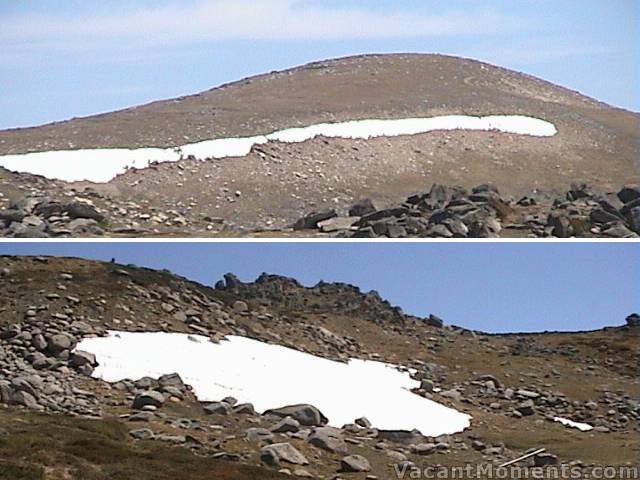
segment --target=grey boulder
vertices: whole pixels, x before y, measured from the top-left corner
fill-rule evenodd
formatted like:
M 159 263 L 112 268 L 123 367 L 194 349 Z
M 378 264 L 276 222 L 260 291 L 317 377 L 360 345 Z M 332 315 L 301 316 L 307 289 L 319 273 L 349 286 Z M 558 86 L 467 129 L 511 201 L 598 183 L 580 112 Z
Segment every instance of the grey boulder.
M 158 408 L 164 404 L 165 400 L 164 396 L 159 392 L 152 390 L 150 390 L 137 395 L 134 400 L 133 405 L 133 409 L 141 409 L 147 406 L 152 406 Z
M 366 472 L 372 470 L 369 461 L 364 457 L 360 455 L 350 455 L 342 458 L 340 462 L 341 466 L 341 471 L 349 473 L 354 472 Z
M 272 466 L 277 466 L 281 461 L 298 465 L 306 465 L 309 463 L 302 453 L 301 453 L 289 443 L 279 443 L 277 444 L 269 445 L 262 448 L 261 453 L 261 460 L 266 464 Z
M 284 418 L 289 416 L 298 421 L 301 425 L 308 426 L 322 426 L 327 424 L 328 420 L 320 411 L 320 410 L 313 406 L 308 404 L 298 404 L 265 411 L 265 415 L 272 415 Z
M 347 454 L 347 446 L 341 434 L 340 430 L 330 427 L 318 427 L 320 428 L 315 428 L 309 436 L 307 441 L 312 445 L 327 451 L 334 453 L 340 453 Z

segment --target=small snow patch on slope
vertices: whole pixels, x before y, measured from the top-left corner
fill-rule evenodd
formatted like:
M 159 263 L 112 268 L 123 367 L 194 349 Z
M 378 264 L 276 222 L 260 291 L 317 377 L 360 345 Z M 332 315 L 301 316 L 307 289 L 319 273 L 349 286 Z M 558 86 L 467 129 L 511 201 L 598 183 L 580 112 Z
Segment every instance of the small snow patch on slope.
M 575 422 L 571 420 L 560 417 L 554 417 L 554 421 L 558 422 L 568 427 L 579 429 L 581 431 L 589 431 L 593 429 L 591 425 L 584 423 Z
M 551 137 L 557 133 L 556 125 L 543 120 L 526 116 L 512 115 L 500 115 L 480 117 L 460 115 L 451 115 L 423 118 L 387 119 L 375 119 L 319 124 L 298 128 L 291 128 L 264 135 L 248 137 L 213 139 L 166 149 L 156 148 L 124 149 L 116 148 L 49 151 L 0 156 L 0 166 L 13 171 L 41 175 L 47 178 L 72 182 L 84 180 L 99 183 L 106 183 L 130 168 L 146 168 L 153 162 L 174 162 L 191 155 L 198 159 L 239 157 L 247 155 L 253 146 L 273 140 L 291 143 L 303 142 L 320 135 L 333 138 L 367 139 L 384 136 L 412 135 L 441 130 L 465 130 L 496 131 L 541 137 Z
M 234 396 L 241 402 L 251 402 L 259 412 L 288 405 L 306 403 L 314 405 L 326 415 L 331 425 L 339 427 L 365 415 L 379 429 L 410 430 L 417 428 L 425 435 L 434 436 L 462 431 L 470 425 L 470 416 L 412 393 L 410 389 L 419 386 L 419 382 L 411 379 L 408 373 L 399 371 L 392 365 L 371 361 L 352 359 L 347 363 L 337 362 L 288 348 L 238 336 L 231 336 L 217 344 L 202 336 L 163 332 L 135 333 L 110 331 L 107 337 L 85 338 L 76 348 L 96 354 L 99 365 L 92 375 L 109 382 L 150 376 L 156 378 L 163 374 L 178 373 L 186 383 L 191 385 L 197 398 L 202 401 L 216 401 L 228 396 Z

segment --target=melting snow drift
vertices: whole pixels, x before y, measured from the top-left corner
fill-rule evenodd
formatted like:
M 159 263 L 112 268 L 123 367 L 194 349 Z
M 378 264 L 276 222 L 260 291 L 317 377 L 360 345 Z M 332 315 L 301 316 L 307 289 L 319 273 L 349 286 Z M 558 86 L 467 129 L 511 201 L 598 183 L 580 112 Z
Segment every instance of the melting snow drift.
M 558 422 L 568 427 L 580 429 L 578 430 L 583 431 L 589 431 L 593 429 L 591 425 L 584 423 L 575 422 L 571 420 L 560 417 L 554 417 L 554 421 Z
M 218 401 L 227 396 L 233 396 L 241 402 L 251 402 L 259 412 L 288 405 L 304 403 L 312 404 L 321 410 L 329 420 L 330 425 L 339 427 L 365 415 L 378 429 L 409 430 L 416 428 L 429 437 L 459 432 L 470 426 L 470 416 L 412 393 L 410 389 L 419 386 L 419 382 L 390 365 L 379 362 L 352 359 L 347 363 L 337 362 L 281 346 L 272 345 L 240 336 L 231 336 L 217 344 L 202 336 L 174 333 L 132 333 L 111 331 L 107 337 L 83 339 L 76 348 L 96 354 L 99 365 L 93 373 L 95 377 L 111 382 L 148 376 L 156 378 L 164 374 L 178 373 L 186 383 L 192 386 L 199 401 Z
M 108 182 L 129 168 L 146 168 L 153 162 L 177 161 L 190 155 L 198 159 L 234 157 L 246 156 L 254 145 L 263 144 L 271 140 L 292 143 L 302 142 L 320 135 L 333 138 L 365 139 L 383 136 L 413 135 L 438 130 L 465 130 L 496 131 L 541 137 L 550 137 L 558 133 L 553 123 L 532 117 L 515 115 L 500 115 L 479 117 L 460 115 L 450 115 L 425 118 L 413 118 L 384 120 L 380 119 L 360 120 L 335 123 L 323 123 L 300 128 L 292 128 L 252 137 L 223 138 L 188 144 L 174 148 L 150 148 L 128 149 L 114 148 L 50 151 L 0 156 L 0 166 L 14 171 L 39 175 L 49 178 L 72 182 L 85 180 L 100 183 Z

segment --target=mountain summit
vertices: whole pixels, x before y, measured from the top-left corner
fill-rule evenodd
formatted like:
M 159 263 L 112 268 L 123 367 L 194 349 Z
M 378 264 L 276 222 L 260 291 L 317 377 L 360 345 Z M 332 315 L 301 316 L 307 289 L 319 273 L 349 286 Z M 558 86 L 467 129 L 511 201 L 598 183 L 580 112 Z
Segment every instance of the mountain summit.
M 97 184 L 76 183 L 75 192 L 87 185 L 109 201 L 96 203 L 129 212 L 118 228 L 159 233 L 173 226 L 183 234 L 232 234 L 265 230 L 282 230 L 310 211 L 334 208 L 346 212 L 355 201 L 368 197 L 380 207 L 396 205 L 415 192 L 427 192 L 434 183 L 468 188 L 491 183 L 504 194 L 517 196 L 542 191 L 563 195 L 574 184 L 585 183 L 600 193 L 617 192 L 622 186 L 638 181 L 639 115 L 616 108 L 536 78 L 473 60 L 439 55 L 393 54 L 360 56 L 317 62 L 296 68 L 252 77 L 194 95 L 156 102 L 115 112 L 35 127 L 0 131 L 0 165 L 23 174 L 0 170 L 0 189 L 11 201 L 18 196 L 7 183 L 35 189 L 43 196 L 56 196 L 72 187 L 62 179 L 100 179 Z M 29 172 L 51 177 L 35 183 Z M 21 154 L 36 152 L 36 157 Z

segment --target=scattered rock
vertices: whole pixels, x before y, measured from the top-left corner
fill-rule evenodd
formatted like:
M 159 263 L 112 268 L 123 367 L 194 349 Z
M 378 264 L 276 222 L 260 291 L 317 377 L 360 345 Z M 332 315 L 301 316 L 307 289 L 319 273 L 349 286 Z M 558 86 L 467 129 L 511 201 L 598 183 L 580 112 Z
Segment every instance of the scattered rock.
M 130 430 L 129 435 L 135 439 L 140 440 L 148 440 L 153 439 L 155 435 L 153 431 L 147 428 L 142 428 L 144 429 L 140 429 Z
M 238 300 L 233 303 L 233 310 L 238 313 L 242 313 L 247 311 L 248 310 L 248 306 L 245 302 Z
M 266 442 L 271 443 L 273 436 L 272 432 L 264 428 L 255 427 L 253 428 L 249 428 L 245 433 L 246 439 L 251 442 L 255 442 L 259 443 L 262 442 Z
M 212 402 L 207 404 L 203 408 L 206 414 L 214 415 L 212 414 L 220 415 L 227 415 L 231 412 L 231 407 L 229 404 L 222 402 Z
M 330 427 L 319 427 L 314 429 L 313 430 L 307 440 L 310 444 L 333 453 L 347 453 L 347 446 L 341 433 L 340 430 Z
M 37 401 L 33 394 L 27 391 L 23 390 L 17 390 L 11 394 L 9 403 L 24 406 L 31 409 L 36 410 L 42 410 L 43 408 Z
M 160 392 L 151 390 L 136 395 L 136 396 L 133 402 L 133 408 L 139 410 L 145 407 L 150 406 L 158 408 L 164 404 L 165 400 L 164 396 Z
M 77 218 L 82 218 L 95 220 L 97 222 L 101 222 L 105 220 L 105 216 L 102 214 L 94 207 L 85 203 L 76 201 L 68 203 L 64 208 L 64 211 L 66 211 L 70 218 L 76 219 Z
M 252 415 L 256 415 L 256 412 L 252 403 L 244 403 L 233 406 L 232 411 L 237 414 Z
M 75 344 L 75 342 L 72 337 L 66 334 L 62 333 L 58 333 L 47 338 L 47 346 L 49 351 L 54 355 L 66 350 L 69 350 L 73 348 Z
M 420 443 L 418 444 L 413 446 L 413 452 L 418 455 L 428 455 L 432 453 L 436 450 L 436 444 L 432 443 Z
M 267 410 L 263 415 L 272 415 L 283 418 L 286 417 L 290 417 L 298 421 L 300 425 L 307 426 L 322 426 L 327 424 L 328 420 L 316 407 L 306 404 L 295 405 L 287 406 L 275 409 Z
M 355 419 L 354 423 L 359 426 L 365 428 L 371 428 L 372 426 L 371 422 L 365 417 L 361 417 L 356 419 Z
M 309 214 L 301 218 L 294 224 L 293 229 L 296 230 L 300 230 L 313 229 L 318 228 L 318 223 L 332 218 L 336 217 L 337 215 L 335 210 L 326 210 L 328 211 L 314 212 Z
M 534 456 L 534 467 L 543 467 L 551 465 L 555 465 L 559 462 L 556 456 L 549 453 L 540 453 Z
M 348 213 L 350 217 L 361 217 L 376 211 L 375 207 L 373 203 L 370 199 L 362 199 L 352 205 L 349 210 Z
M 95 354 L 83 351 L 77 350 L 70 354 L 69 364 L 74 367 L 80 367 L 87 366 L 94 367 L 98 365 Z
M 352 230 L 354 223 L 358 221 L 360 217 L 349 216 L 351 217 L 334 217 L 320 222 L 319 221 L 317 225 L 320 231 L 327 233 L 339 231 L 345 231 Z
M 360 455 L 350 455 L 342 458 L 340 462 L 341 467 L 340 470 L 347 473 L 356 472 L 366 472 L 372 470 L 369 461 L 364 457 Z
M 280 462 L 285 462 L 298 465 L 305 465 L 309 464 L 308 460 L 294 447 L 289 443 L 278 443 L 263 447 L 261 451 L 261 460 L 266 464 L 270 466 L 278 466 Z
M 627 326 L 632 327 L 639 327 L 640 325 L 640 317 L 637 313 L 633 313 L 626 317 L 626 322 Z
M 275 433 L 279 433 L 296 432 L 300 430 L 300 423 L 292 417 L 285 417 L 276 424 L 272 426 L 270 430 Z
M 535 413 L 533 400 L 527 400 L 517 405 L 516 410 L 523 416 L 530 416 L 534 414 Z
M 297 222 L 299 228 L 313 229 L 320 228 L 325 232 L 334 232 L 338 236 L 348 235 L 360 238 L 386 237 L 393 238 L 411 237 L 474 238 L 490 238 L 498 236 L 506 226 L 513 232 L 520 232 L 518 236 L 554 237 L 567 238 L 572 236 L 629 238 L 637 237 L 640 229 L 640 199 L 637 186 L 624 187 L 617 195 L 625 205 L 618 209 L 606 196 L 594 193 L 585 185 L 573 185 L 565 195 L 554 199 L 543 195 L 532 194 L 516 202 L 502 196 L 494 186 L 484 184 L 476 186 L 469 192 L 463 188 L 433 185 L 429 192 L 412 195 L 399 207 L 376 210 L 370 201 L 359 202 L 349 209 L 350 218 L 361 217 L 353 223 L 344 217 L 338 217 L 332 222 L 324 224 L 313 213 Z M 519 223 L 506 223 L 521 218 Z M 329 218 L 335 217 L 333 209 Z

